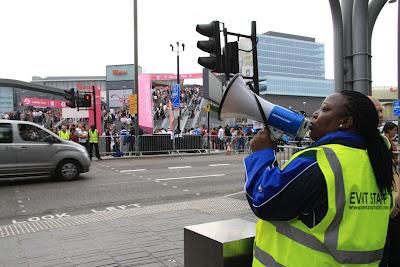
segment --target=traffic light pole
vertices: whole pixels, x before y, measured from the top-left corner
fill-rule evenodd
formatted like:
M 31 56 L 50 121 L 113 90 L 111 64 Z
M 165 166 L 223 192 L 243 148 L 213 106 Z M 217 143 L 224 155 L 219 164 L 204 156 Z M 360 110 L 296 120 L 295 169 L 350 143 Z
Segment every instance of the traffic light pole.
M 134 76 L 135 74 L 134 81 L 135 91 L 137 95 L 137 111 L 135 119 L 135 155 L 138 156 L 140 155 L 139 150 L 139 100 L 139 96 L 138 75 L 138 51 L 137 20 L 137 0 L 134 0 Z
M 93 106 L 94 120 L 94 124 L 96 129 L 98 129 L 97 126 L 97 119 L 96 104 L 96 97 L 95 86 L 92 86 L 92 96 Z
M 256 21 L 252 21 L 251 26 L 251 38 L 252 44 L 253 50 L 252 48 L 253 62 L 253 75 L 254 89 L 254 93 L 258 95 L 259 95 L 259 83 L 258 64 L 257 45 L 256 25 Z
M 227 52 L 223 59 L 224 61 L 225 79 L 226 85 L 229 81 L 230 79 L 230 64 L 229 55 Z M 225 25 L 223 22 L 223 29 L 224 41 L 224 45 L 227 49 L 228 45 L 228 32 L 226 28 L 225 29 Z

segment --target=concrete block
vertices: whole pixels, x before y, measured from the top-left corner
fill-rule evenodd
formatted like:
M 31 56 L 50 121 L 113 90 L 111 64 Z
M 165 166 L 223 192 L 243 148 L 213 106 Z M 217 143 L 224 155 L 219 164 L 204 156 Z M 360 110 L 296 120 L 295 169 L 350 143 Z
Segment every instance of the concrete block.
M 228 220 L 188 226 L 184 227 L 184 267 L 242 267 L 251 266 L 252 262 L 254 235 L 255 236 L 256 223 L 246 221 L 241 219 L 232 219 Z

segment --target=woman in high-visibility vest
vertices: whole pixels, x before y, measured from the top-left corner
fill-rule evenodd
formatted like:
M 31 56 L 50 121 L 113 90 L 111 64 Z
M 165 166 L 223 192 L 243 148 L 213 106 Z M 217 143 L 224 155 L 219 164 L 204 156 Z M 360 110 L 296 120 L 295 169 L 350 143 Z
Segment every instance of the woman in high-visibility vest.
M 377 129 L 378 115 L 371 100 L 363 94 L 353 91 L 343 91 L 328 96 L 323 102 L 320 109 L 313 113 L 310 130 L 310 136 L 315 142 L 308 148 L 296 153 L 281 169 L 275 165 L 276 157 L 268 129 L 259 132 L 250 143 L 253 153 L 245 159 L 246 175 L 246 195 L 251 208 L 258 218 L 254 248 L 253 266 L 305 266 L 309 267 L 332 266 L 378 266 L 382 256 L 392 201 L 392 175 L 391 156 Z
M 98 131 L 95 126 L 93 124 L 88 132 L 89 142 L 89 154 L 90 160 L 92 160 L 93 154 L 93 147 L 95 148 L 96 152 L 96 156 L 98 160 L 102 160 L 101 159 L 99 152 L 99 145 L 98 147 L 99 139 L 99 135 Z

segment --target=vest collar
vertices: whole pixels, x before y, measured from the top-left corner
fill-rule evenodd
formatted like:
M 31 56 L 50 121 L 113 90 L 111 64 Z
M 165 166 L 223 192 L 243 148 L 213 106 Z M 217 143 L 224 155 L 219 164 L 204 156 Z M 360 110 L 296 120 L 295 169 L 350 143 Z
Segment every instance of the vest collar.
M 317 141 L 313 143 L 310 147 L 314 147 L 323 145 L 328 144 L 338 144 L 354 148 L 362 149 L 366 149 L 366 145 L 364 139 L 358 134 L 352 132 L 342 131 L 335 131 L 327 134 Z

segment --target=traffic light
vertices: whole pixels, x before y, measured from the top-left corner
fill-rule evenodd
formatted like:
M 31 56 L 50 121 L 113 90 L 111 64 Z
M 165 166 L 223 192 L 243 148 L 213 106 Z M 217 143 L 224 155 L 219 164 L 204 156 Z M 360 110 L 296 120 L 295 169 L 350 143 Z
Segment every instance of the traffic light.
M 64 90 L 65 94 L 65 99 L 69 101 L 67 103 L 66 101 L 66 106 L 70 107 L 71 108 L 75 108 L 76 106 L 76 99 L 75 90 L 76 89 L 72 88 L 68 90 Z
M 198 24 L 196 27 L 196 31 L 205 36 L 210 38 L 207 40 L 197 41 L 197 47 L 201 50 L 205 52 L 210 53 L 209 57 L 198 57 L 198 63 L 202 66 L 214 72 L 223 73 L 223 69 L 221 52 L 220 33 L 220 28 L 219 21 L 213 21 L 208 24 Z
M 82 95 L 78 93 L 77 103 L 77 107 L 91 107 L 92 105 L 92 100 L 91 102 L 92 97 L 91 93 L 85 93 Z
M 92 97 L 90 93 L 86 93 L 85 95 L 84 93 L 84 103 L 83 101 L 84 107 L 91 107 L 92 103 L 91 98 L 92 100 Z
M 238 46 L 238 42 L 228 42 L 226 46 L 223 49 L 223 58 L 227 58 L 228 64 L 228 70 L 225 65 L 224 63 L 224 69 L 227 74 L 232 73 L 230 74 L 235 74 L 239 73 L 239 61 Z

